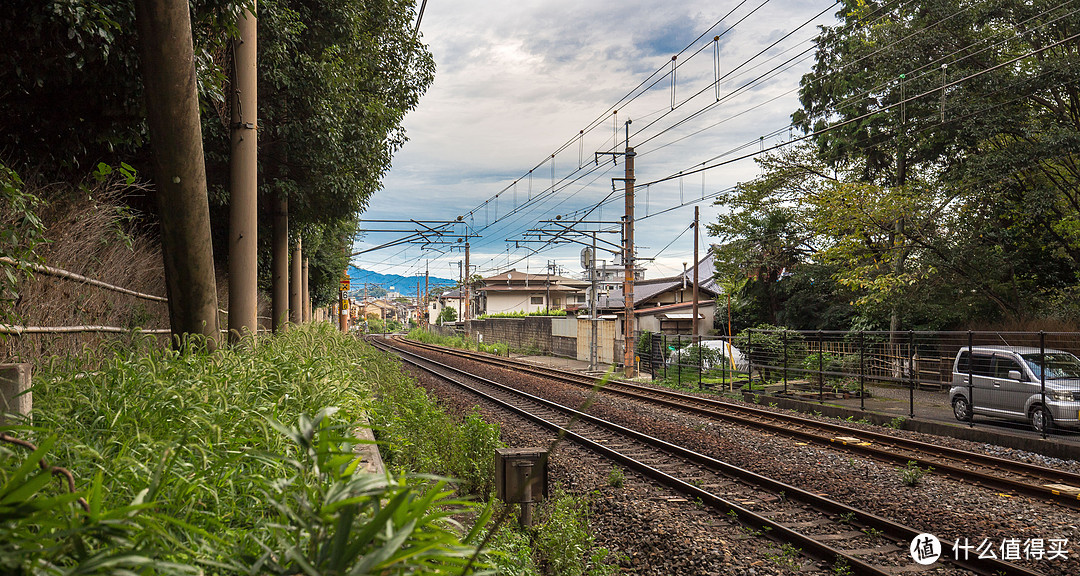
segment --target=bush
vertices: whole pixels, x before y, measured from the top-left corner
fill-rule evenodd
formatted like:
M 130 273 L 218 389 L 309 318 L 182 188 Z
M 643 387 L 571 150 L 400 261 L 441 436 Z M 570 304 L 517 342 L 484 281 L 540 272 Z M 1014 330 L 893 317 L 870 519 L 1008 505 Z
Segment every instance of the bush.
M 786 368 L 802 369 L 808 353 L 804 337 L 797 332 L 768 324 L 759 324 L 755 329 L 742 331 L 733 343 L 747 355 L 754 368 L 758 370 L 766 381 L 777 381 L 781 379 L 785 361 L 785 340 L 786 342 Z
M 536 531 L 534 543 L 541 558 L 554 575 L 561 576 L 593 576 L 612 575 L 618 573 L 618 567 L 602 563 L 610 553 L 604 548 L 594 548 L 595 540 L 588 530 L 588 518 L 587 501 L 568 495 L 561 487 L 557 487 L 550 499 L 544 502 L 539 511 L 541 522 Z

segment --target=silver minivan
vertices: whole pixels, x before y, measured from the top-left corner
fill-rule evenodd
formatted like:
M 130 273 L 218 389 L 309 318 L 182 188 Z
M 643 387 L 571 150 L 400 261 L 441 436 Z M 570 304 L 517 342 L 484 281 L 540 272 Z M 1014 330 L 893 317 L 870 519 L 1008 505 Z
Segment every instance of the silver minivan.
M 1048 349 L 1041 353 L 1040 348 L 1008 346 L 976 346 L 962 348 L 954 359 L 950 396 L 954 415 L 958 420 L 968 421 L 976 414 L 1029 422 L 1036 431 L 1043 432 L 1055 426 L 1066 427 L 1080 427 L 1080 359 L 1068 352 Z M 1045 364 L 1045 395 L 1041 392 Z

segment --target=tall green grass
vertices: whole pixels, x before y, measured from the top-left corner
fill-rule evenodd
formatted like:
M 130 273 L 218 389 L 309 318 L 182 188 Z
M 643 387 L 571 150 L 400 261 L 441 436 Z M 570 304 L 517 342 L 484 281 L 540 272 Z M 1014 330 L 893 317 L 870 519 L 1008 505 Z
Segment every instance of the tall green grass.
M 474 506 L 455 500 L 444 484 L 398 476 L 355 476 L 352 431 L 377 404 L 373 394 L 388 396 L 393 389 L 416 389 L 397 363 L 364 344 L 323 324 L 292 330 L 281 336 L 260 338 L 257 349 L 238 347 L 209 354 L 161 350 L 149 345 L 92 352 L 40 366 L 35 377 L 33 427 L 7 428 L 6 433 L 41 444 L 42 450 L 32 455 L 7 445 L 0 446 L 0 564 L 5 573 L 119 573 L 123 570 L 162 573 L 260 574 L 420 572 L 438 574 L 459 573 L 471 552 L 468 535 L 449 527 L 447 516 L 472 511 Z M 87 497 L 91 510 L 83 510 L 50 475 L 34 471 L 39 456 L 74 473 L 78 495 Z M 392 447 L 403 435 L 390 430 L 384 433 Z M 473 479 L 474 490 L 486 489 L 482 479 Z M 399 471 L 429 470 L 400 466 Z M 490 439 L 490 428 L 477 431 Z

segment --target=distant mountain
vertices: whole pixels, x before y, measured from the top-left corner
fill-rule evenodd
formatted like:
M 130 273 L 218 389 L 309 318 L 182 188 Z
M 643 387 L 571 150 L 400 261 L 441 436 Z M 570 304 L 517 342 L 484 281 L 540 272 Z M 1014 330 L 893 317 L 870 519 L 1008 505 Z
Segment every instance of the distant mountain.
M 352 295 L 363 296 L 365 282 L 367 283 L 369 295 L 380 296 L 391 290 L 409 296 L 415 295 L 417 288 L 417 283 L 419 278 L 420 289 L 423 290 L 424 276 L 404 276 L 393 274 L 385 274 L 364 270 L 350 265 L 348 269 Z M 440 286 L 455 286 L 458 281 L 432 276 L 428 280 L 428 285 L 430 289 Z

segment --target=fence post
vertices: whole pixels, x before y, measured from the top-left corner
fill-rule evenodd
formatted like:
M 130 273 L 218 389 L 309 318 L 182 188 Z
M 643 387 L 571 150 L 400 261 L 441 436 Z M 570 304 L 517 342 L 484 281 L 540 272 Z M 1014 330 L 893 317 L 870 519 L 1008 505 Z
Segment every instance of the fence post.
M 752 329 L 747 329 L 747 353 L 748 365 L 747 380 L 748 388 L 752 393 L 752 376 L 753 368 L 752 357 L 753 359 L 752 350 Z
M 703 347 L 700 339 L 695 333 L 691 337 L 691 343 L 696 341 L 698 348 L 697 347 L 698 365 L 698 380 L 697 384 L 700 391 L 702 384 L 703 358 Z
M 969 411 L 969 427 L 973 427 L 974 417 L 974 410 L 975 406 L 973 392 L 973 367 L 974 363 L 973 344 L 973 334 L 970 329 L 968 332 L 968 350 L 969 354 L 968 365 L 968 389 Z
M 861 410 L 865 411 L 865 368 L 864 345 L 864 335 L 863 331 L 859 331 L 858 336 L 860 365 L 859 372 L 860 407 Z
M 788 391 L 788 358 L 787 335 L 787 329 L 781 330 L 783 347 L 783 386 L 784 394 L 787 395 Z
M 664 358 L 663 367 L 664 365 L 664 379 L 666 380 L 668 377 L 668 358 L 665 356 L 668 350 L 666 334 L 661 334 L 661 353 Z
M 819 404 L 823 404 L 824 377 L 823 372 L 823 357 L 824 353 L 823 340 L 823 332 L 818 329 L 818 352 L 819 360 L 818 364 L 819 394 Z
M 32 364 L 26 363 L 17 363 L 15 364 L 0 364 L 0 424 L 6 423 L 5 414 L 17 414 L 29 418 L 32 408 L 31 373 Z
M 683 347 L 681 337 L 681 335 L 677 334 L 677 351 L 678 349 L 676 366 L 677 370 L 677 381 L 680 387 L 681 386 L 683 367 L 682 359 Z
M 909 373 L 909 418 L 914 418 L 914 392 L 916 380 L 914 362 L 914 331 L 909 329 L 908 348 L 908 359 L 909 363 L 908 367 Z
M 1045 393 L 1046 367 L 1045 356 L 1045 332 L 1041 329 L 1039 333 L 1040 347 L 1040 364 L 1041 368 L 1040 379 L 1040 397 L 1044 413 L 1049 414 L 1049 410 L 1046 406 Z M 1047 439 L 1047 427 L 1045 418 L 1042 433 L 1042 438 Z

